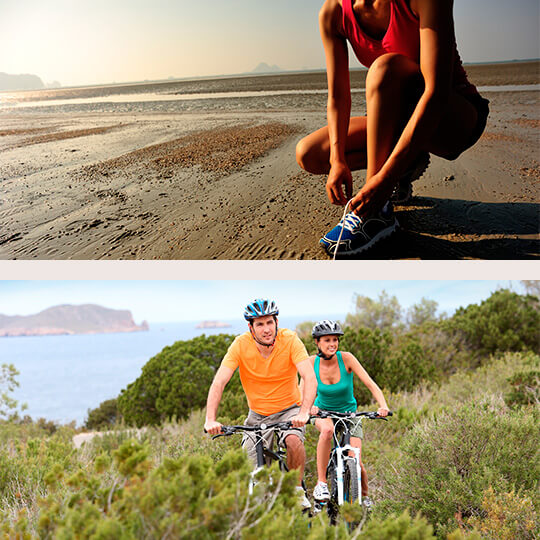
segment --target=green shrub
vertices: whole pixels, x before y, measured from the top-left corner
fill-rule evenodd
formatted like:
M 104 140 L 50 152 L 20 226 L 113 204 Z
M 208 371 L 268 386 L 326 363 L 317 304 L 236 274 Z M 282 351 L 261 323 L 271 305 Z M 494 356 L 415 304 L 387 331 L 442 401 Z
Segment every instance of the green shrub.
M 512 540 L 516 539 L 527 540 L 534 540 L 540 530 L 540 524 L 538 512 L 535 507 L 531 496 L 521 495 L 513 491 L 506 493 L 496 494 L 491 487 L 484 494 L 482 505 L 482 516 L 472 516 L 467 522 L 473 526 L 486 538 L 493 540 Z
M 540 326 L 540 301 L 538 297 L 529 295 L 525 296 L 506 290 L 498 290 L 478 305 L 474 304 L 458 309 L 447 325 L 449 332 L 457 332 L 463 336 L 469 348 L 473 355 L 483 357 L 502 351 L 523 351 L 527 350 L 538 352 L 540 348 L 540 343 L 538 330 Z
M 506 403 L 510 406 L 540 405 L 540 371 L 536 370 L 516 373 L 507 380 L 513 388 L 505 397 Z
M 120 415 L 118 409 L 117 400 L 116 398 L 110 399 L 103 402 L 95 409 L 88 410 L 88 415 L 85 424 L 85 428 L 91 430 L 96 430 L 108 428 L 116 424 L 120 419 Z
M 433 369 L 425 360 L 425 356 L 420 345 L 413 337 L 407 336 L 396 337 L 388 331 L 374 330 L 363 328 L 356 330 L 347 328 L 340 344 L 341 350 L 352 352 L 366 370 L 382 389 L 403 390 L 410 390 L 424 380 L 430 380 L 433 376 Z M 371 392 L 355 378 L 355 397 L 359 404 L 369 404 L 372 400 Z
M 490 486 L 498 493 L 507 492 L 518 486 L 527 493 L 535 489 L 540 472 L 537 432 L 538 414 L 525 415 L 508 409 L 499 401 L 472 402 L 438 414 L 435 419 L 423 421 L 404 437 L 401 447 L 402 455 L 391 471 L 384 471 L 385 483 L 383 489 L 387 500 L 380 504 L 381 509 L 399 511 L 408 508 L 415 512 L 421 512 L 436 528 L 438 535 L 448 533 L 463 521 L 482 512 L 482 500 L 485 492 Z
M 221 334 L 207 337 L 203 335 L 187 341 L 178 341 L 174 345 L 166 347 L 146 363 L 142 370 L 142 374 L 121 393 L 118 399 L 118 407 L 127 424 L 140 426 L 158 424 L 170 417 L 184 418 L 194 409 L 205 406 L 209 386 L 220 363 L 234 337 L 230 335 Z M 237 384 L 233 380 L 228 387 L 228 391 L 237 390 Z

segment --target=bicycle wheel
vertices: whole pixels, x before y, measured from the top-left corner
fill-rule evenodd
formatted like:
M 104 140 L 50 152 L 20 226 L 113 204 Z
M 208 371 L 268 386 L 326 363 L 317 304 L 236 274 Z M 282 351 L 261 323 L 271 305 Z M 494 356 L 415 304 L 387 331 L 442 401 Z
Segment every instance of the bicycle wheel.
M 327 511 L 331 524 L 334 525 L 336 524 L 339 511 L 336 466 L 332 460 L 327 467 L 327 482 L 330 494 L 330 499 L 327 504 Z
M 359 485 L 355 459 L 347 459 L 345 463 L 344 478 L 344 500 L 351 503 L 356 503 L 359 499 Z

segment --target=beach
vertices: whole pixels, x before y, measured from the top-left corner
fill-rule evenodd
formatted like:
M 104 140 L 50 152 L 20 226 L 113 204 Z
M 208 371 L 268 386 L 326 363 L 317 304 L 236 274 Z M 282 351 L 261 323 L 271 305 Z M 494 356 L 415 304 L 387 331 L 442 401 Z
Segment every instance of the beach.
M 340 220 L 343 209 L 329 204 L 324 188 L 325 177 L 306 174 L 295 162 L 296 141 L 325 123 L 325 73 L 309 73 L 115 86 L 0 94 L 0 259 L 328 259 L 317 240 Z M 452 162 L 432 156 L 430 167 L 414 185 L 414 199 L 395 208 L 401 228 L 391 239 L 370 250 L 363 259 L 529 259 L 538 257 L 540 169 L 539 142 L 540 124 L 538 62 L 467 66 L 470 80 L 485 91 L 491 110 L 486 131 L 477 144 Z M 363 72 L 352 72 L 353 114 L 364 114 Z M 355 190 L 362 186 L 364 171 L 354 172 Z

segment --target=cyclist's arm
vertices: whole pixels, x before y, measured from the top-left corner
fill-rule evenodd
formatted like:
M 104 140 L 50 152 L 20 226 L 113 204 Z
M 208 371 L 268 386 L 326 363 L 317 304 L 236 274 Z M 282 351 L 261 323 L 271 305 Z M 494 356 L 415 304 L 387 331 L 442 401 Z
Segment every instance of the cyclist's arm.
M 296 367 L 301 378 L 302 396 L 302 400 L 299 413 L 295 417 L 291 419 L 294 427 L 300 427 L 304 425 L 308 422 L 312 406 L 315 399 L 317 387 L 317 382 L 313 366 L 308 358 L 305 360 L 301 361 L 296 364 Z
M 300 389 L 301 394 L 301 398 L 303 401 L 304 389 L 304 380 L 305 379 L 301 378 L 299 387 Z M 310 412 L 313 416 L 313 414 L 317 414 L 319 410 L 318 407 L 312 406 Z M 308 358 L 308 359 L 313 367 L 314 363 L 316 356 L 312 356 Z
M 217 371 L 208 393 L 206 419 L 204 427 L 207 432 L 213 435 L 220 433 L 222 425 L 216 421 L 217 411 L 219 404 L 221 400 L 224 388 L 231 378 L 235 370 L 232 369 L 226 366 L 221 365 Z
M 343 352 L 342 357 L 348 370 L 356 374 L 370 391 L 379 406 L 378 413 L 379 415 L 384 417 L 388 415 L 389 409 L 381 389 L 379 387 L 376 383 L 369 375 L 356 358 L 351 353 Z

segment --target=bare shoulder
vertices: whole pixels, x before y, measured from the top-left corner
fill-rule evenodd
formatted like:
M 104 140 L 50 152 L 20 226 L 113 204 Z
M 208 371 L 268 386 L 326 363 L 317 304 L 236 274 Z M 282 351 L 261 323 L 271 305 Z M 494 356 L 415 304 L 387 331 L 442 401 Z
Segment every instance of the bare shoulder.
M 341 34 L 342 18 L 342 0 L 325 0 L 319 12 L 319 20 L 321 28 L 330 33 L 336 33 Z
M 308 359 L 311 364 L 311 365 L 315 365 L 314 364 L 316 358 L 316 355 L 311 355 L 313 356 L 308 357 Z
M 409 5 L 413 13 L 419 18 L 426 13 L 441 12 L 445 14 L 451 13 L 453 6 L 453 0 L 409 0 Z
M 341 354 L 343 361 L 345 365 L 348 369 L 352 367 L 353 364 L 357 364 L 359 362 L 356 358 L 352 353 L 343 351 L 342 350 Z

